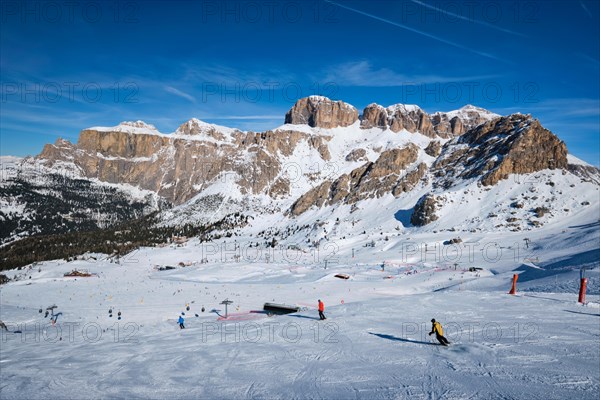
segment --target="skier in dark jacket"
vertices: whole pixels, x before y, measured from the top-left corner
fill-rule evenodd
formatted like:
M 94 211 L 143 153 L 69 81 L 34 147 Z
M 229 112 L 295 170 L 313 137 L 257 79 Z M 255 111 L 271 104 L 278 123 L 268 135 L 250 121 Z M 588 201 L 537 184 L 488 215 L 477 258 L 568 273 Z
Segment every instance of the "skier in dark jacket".
M 447 346 L 451 343 L 443 336 L 443 330 L 441 324 L 434 319 L 431 320 L 432 324 L 432 330 L 429 334 L 430 337 L 434 332 L 436 335 L 437 340 L 442 344 L 442 345 Z
M 184 324 L 184 320 L 183 316 L 180 315 L 178 321 L 178 323 L 180 327 L 180 329 L 184 329 L 185 328 Z

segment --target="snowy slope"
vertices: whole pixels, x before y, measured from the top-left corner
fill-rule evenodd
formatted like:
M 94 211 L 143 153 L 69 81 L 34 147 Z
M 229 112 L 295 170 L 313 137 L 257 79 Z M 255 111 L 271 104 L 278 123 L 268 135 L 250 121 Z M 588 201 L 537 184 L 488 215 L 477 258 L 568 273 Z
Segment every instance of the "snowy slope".
M 473 254 L 466 254 L 457 268 L 433 250 L 441 235 L 425 231 L 409 237 L 418 246 L 428 243 L 428 249 L 402 255 L 400 243 L 372 248 L 357 247 L 352 259 L 352 242 L 342 242 L 333 252 L 324 243 L 320 249 L 284 250 L 249 247 L 255 238 L 239 236 L 202 244 L 194 238 L 183 245 L 140 249 L 117 262 L 103 255 L 89 255 L 75 262 L 51 261 L 7 274 L 20 279 L 0 287 L 0 317 L 14 333 L 2 333 L 0 358 L 1 398 L 67 398 L 418 398 L 494 398 L 595 399 L 600 388 L 600 326 L 600 291 L 597 223 L 582 225 L 577 218 L 570 227 L 556 227 L 528 233 L 530 250 L 523 244 L 524 233 L 469 234 L 462 237 L 466 242 L 480 241 Z M 267 300 L 303 307 L 298 314 L 269 317 L 259 311 Z M 441 348 L 428 335 L 432 316 L 441 321 L 453 346 Z M 578 267 L 586 266 L 590 281 L 586 306 L 577 304 Z M 55 304 L 61 314 L 56 328 L 37 310 Z M 518 296 L 506 295 L 513 272 L 521 273 Z M 90 278 L 64 278 L 63 274 L 77 268 L 98 275 Z M 325 300 L 327 321 L 316 320 L 316 299 Z M 499 258 L 478 250 L 493 242 L 502 250 Z M 542 270 L 525 266 L 524 259 L 536 257 Z M 186 330 L 178 330 L 176 318 L 185 311 Z M 226 320 L 221 301 L 227 298 L 233 301 Z M 349 274 L 348 281 L 333 277 L 337 273 Z M 482 271 L 468 272 L 468 266 L 482 267 Z M 160 271 L 163 266 L 174 266 L 173 270 Z

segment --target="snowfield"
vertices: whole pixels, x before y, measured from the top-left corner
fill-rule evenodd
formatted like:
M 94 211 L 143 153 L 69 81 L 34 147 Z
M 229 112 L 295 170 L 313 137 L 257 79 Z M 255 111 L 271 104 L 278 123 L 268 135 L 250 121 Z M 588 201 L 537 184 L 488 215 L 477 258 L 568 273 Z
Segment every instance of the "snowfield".
M 201 244 L 194 238 L 181 245 L 141 249 L 117 261 L 104 255 L 90 254 L 75 262 L 51 261 L 6 273 L 20 279 L 0 286 L 0 318 L 11 332 L 2 332 L 0 359 L 0 394 L 2 399 L 170 398 L 175 399 L 305 398 L 362 399 L 467 399 L 596 399 L 600 390 L 600 345 L 599 224 L 589 212 L 570 224 L 554 225 L 530 233 L 460 233 L 465 243 L 479 243 L 454 266 L 438 246 L 449 233 L 413 232 L 412 237 L 377 244 L 374 248 L 364 247 L 365 239 L 347 239 L 331 250 L 325 247 L 296 251 L 271 249 L 267 263 L 267 250 L 250 247 L 252 236 Z M 265 301 L 300 306 L 299 313 L 269 316 L 261 311 Z M 444 348 L 428 335 L 431 317 L 441 322 L 452 345 Z M 576 303 L 580 267 L 589 279 L 586 305 Z M 317 298 L 325 301 L 327 320 L 319 322 L 316 309 Z M 513 273 L 520 273 L 517 296 L 507 295 Z M 44 316 L 47 307 L 54 305 L 59 316 L 55 327 Z M 491 243 L 504 250 L 499 257 L 481 250 Z M 74 269 L 94 274 L 87 278 L 63 277 Z M 186 329 L 180 330 L 175 321 L 184 311 Z M 221 300 L 232 299 L 227 318 Z M 349 280 L 335 277 L 338 273 L 348 274 Z M 418 246 L 406 247 L 409 238 Z M 469 272 L 471 266 L 483 269 Z M 530 248 L 522 239 L 527 235 Z

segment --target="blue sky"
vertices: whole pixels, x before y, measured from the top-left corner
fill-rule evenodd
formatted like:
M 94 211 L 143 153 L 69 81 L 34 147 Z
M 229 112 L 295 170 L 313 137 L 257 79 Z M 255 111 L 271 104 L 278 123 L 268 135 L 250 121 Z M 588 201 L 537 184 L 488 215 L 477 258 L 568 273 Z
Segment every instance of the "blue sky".
M 418 104 L 428 112 L 453 110 L 471 103 L 504 115 L 516 112 L 530 113 L 566 142 L 571 153 L 595 165 L 600 165 L 600 4 L 595 1 L 439 1 L 417 0 L 387 1 L 211 1 L 160 1 L 2 2 L 0 12 L 0 66 L 1 70 L 0 155 L 39 154 L 44 144 L 62 137 L 76 142 L 79 130 L 92 126 L 113 126 L 124 120 L 145 120 L 164 132 L 171 132 L 192 116 L 212 123 L 258 131 L 282 125 L 284 115 L 297 98 L 317 93 L 349 102 L 361 110 L 371 102 L 387 105 L 398 103 Z

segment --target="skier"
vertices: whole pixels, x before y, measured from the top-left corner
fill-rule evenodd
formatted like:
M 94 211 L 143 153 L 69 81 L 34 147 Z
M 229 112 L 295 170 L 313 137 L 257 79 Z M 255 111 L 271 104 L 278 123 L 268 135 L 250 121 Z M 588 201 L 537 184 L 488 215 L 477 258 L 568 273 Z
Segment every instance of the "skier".
M 442 344 L 442 345 L 447 346 L 451 343 L 443 336 L 443 330 L 441 324 L 434 319 L 431 320 L 432 324 L 432 330 L 429 334 L 430 337 L 434 332 L 436 335 L 437 340 Z
M 184 329 L 185 328 L 184 324 L 184 320 L 183 316 L 180 315 L 178 321 L 178 323 L 180 327 L 180 329 Z
M 320 320 L 325 320 L 326 318 L 323 313 L 324 311 L 324 304 L 319 298 L 318 303 L 318 308 Z
M 51 322 L 53 327 L 57 322 L 58 318 L 58 317 L 62 315 L 62 312 L 58 312 L 60 313 L 53 314 L 52 318 L 51 316 Z

